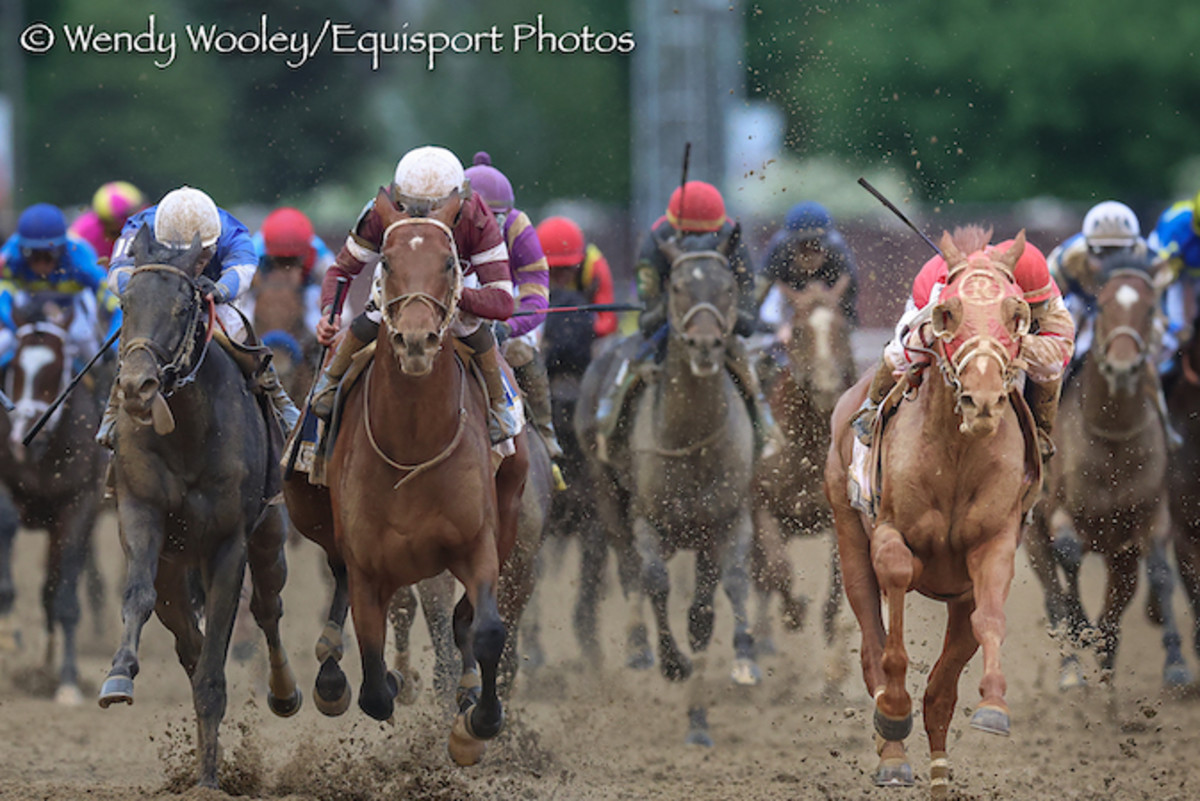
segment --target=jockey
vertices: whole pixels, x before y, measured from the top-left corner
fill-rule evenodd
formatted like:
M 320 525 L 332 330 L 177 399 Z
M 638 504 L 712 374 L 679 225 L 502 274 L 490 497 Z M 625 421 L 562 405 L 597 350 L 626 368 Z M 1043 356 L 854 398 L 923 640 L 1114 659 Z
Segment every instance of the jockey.
M 1049 270 L 1063 296 L 1064 304 L 1071 314 L 1076 330 L 1076 338 L 1072 366 L 1080 362 L 1090 348 L 1092 337 L 1091 319 L 1098 290 L 1103 280 L 1103 265 L 1109 258 L 1119 255 L 1131 257 L 1149 267 L 1150 254 L 1146 241 L 1141 237 L 1138 219 L 1128 206 L 1117 201 L 1104 201 L 1092 207 L 1084 217 L 1081 231 L 1071 236 L 1055 248 L 1047 258 Z
M 113 247 L 127 219 L 145 207 L 144 196 L 136 186 L 124 181 L 113 181 L 103 185 L 94 193 L 91 209 L 76 218 L 70 227 L 70 234 L 87 242 L 93 247 L 102 266 L 107 265 L 111 258 Z
M 314 333 L 321 318 L 320 299 L 324 275 L 335 260 L 334 254 L 315 232 L 310 220 L 302 211 L 288 207 L 282 207 L 271 212 L 263 222 L 261 229 L 251 238 L 258 258 L 258 271 L 264 274 L 275 269 L 289 269 L 298 267 L 301 271 L 305 310 L 305 327 Z M 253 318 L 252 308 L 247 311 L 247 316 Z
M 672 266 L 657 245 L 659 240 L 678 233 L 681 246 L 690 251 L 713 249 L 732 241 L 736 244 L 728 257 L 738 290 L 738 308 L 732 336 L 726 344 L 726 366 L 744 398 L 754 428 L 757 450 L 777 445 L 780 437 L 769 408 L 763 399 L 757 376 L 751 365 L 741 338 L 753 333 L 756 321 L 753 271 L 749 251 L 740 238 L 740 226 L 727 216 L 723 197 L 713 185 L 700 181 L 690 181 L 673 192 L 664 215 L 654 223 L 638 257 L 636 268 L 637 290 L 644 307 L 639 318 L 639 327 L 645 343 L 634 360 L 641 362 L 653 357 L 665 341 L 669 329 L 666 286 Z M 597 411 L 602 437 L 606 440 L 616 428 L 624 403 L 615 402 L 618 397 L 624 398 L 640 370 L 627 369 L 623 383 L 607 387 Z
M 770 240 L 763 282 L 759 289 L 763 317 L 773 322 L 783 322 L 781 299 L 778 294 L 769 292 L 777 281 L 795 290 L 803 290 L 811 280 L 819 280 L 831 288 L 844 273 L 850 276 L 850 283 L 842 297 L 841 311 L 853 327 L 857 325 L 856 299 L 857 295 L 857 264 L 844 238 L 834 227 L 832 218 L 826 209 L 816 202 L 807 201 L 796 204 L 787 213 L 784 226 Z
M 99 349 L 96 333 L 98 303 L 112 314 L 108 335 L 120 328 L 121 314 L 117 298 L 109 293 L 105 284 L 105 270 L 97 264 L 95 253 L 86 242 L 69 237 L 64 215 L 59 208 L 50 204 L 40 203 L 29 207 L 19 216 L 17 230 L 0 249 L 0 361 L 6 362 L 11 359 L 15 343 L 14 303 L 21 294 L 45 291 L 73 296 L 74 315 L 67 331 L 67 358 L 88 358 Z
M 550 270 L 550 280 L 552 288 L 568 289 L 582 293 L 593 304 L 611 304 L 615 301 L 612 274 L 606 259 L 594 243 L 586 243 L 582 229 L 571 219 L 560 215 L 544 219 L 537 227 L 536 231 Z M 595 314 L 593 325 L 594 336 L 599 339 L 613 334 L 619 328 L 616 312 L 602 311 Z
M 166 194 L 158 203 L 130 217 L 114 247 L 108 282 L 111 289 L 118 294 L 123 292 L 135 267 L 129 247 L 143 225 L 150 225 L 157 242 L 179 249 L 188 249 L 198 235 L 204 251 L 200 259 L 205 265 L 195 282 L 217 303 L 216 314 L 221 327 L 231 341 L 243 342 L 247 333 L 245 318 L 235 305 L 250 287 L 257 261 L 249 233 L 242 223 L 221 208 L 203 191 L 187 186 L 183 186 Z M 301 414 L 283 388 L 273 365 L 268 362 L 259 380 L 259 386 L 270 399 L 285 432 L 291 431 Z M 97 442 L 111 448 L 117 413 L 116 396 L 117 388 L 115 384 L 97 435 Z
M 512 283 L 504 237 L 490 209 L 480 196 L 471 192 L 461 163 L 454 154 L 442 147 L 426 146 L 409 151 L 399 161 L 389 190 L 394 204 L 400 211 L 411 205 L 417 213 L 449 207 L 455 212 L 452 226 L 457 253 L 468 262 L 465 271 L 467 281 L 460 300 L 458 317 L 451 327 L 452 332 L 471 349 L 487 385 L 491 410 L 489 432 L 494 444 L 512 437 L 521 429 L 508 401 L 492 328 L 482 320 L 507 320 L 513 310 Z M 329 345 L 340 327 L 340 313 L 331 325 L 326 318 L 332 307 L 337 277 L 352 278 L 368 265 L 374 267 L 376 278 L 381 276 L 379 264 L 384 228 L 372 201 L 365 206 L 324 280 L 321 300 L 323 315 L 316 330 L 319 343 Z M 376 338 L 382 319 L 382 311 L 371 301 L 364 312 L 356 318 L 314 388 L 312 408 L 316 416 L 329 420 L 338 383 L 349 367 L 354 354 Z
M 533 224 L 524 212 L 514 207 L 514 193 L 509 179 L 491 164 L 490 156 L 482 151 L 475 154 L 472 167 L 465 169 L 465 176 L 493 213 L 501 229 L 509 255 L 509 267 L 519 310 L 536 313 L 494 323 L 494 331 L 505 358 L 512 367 L 519 386 L 525 394 L 533 422 L 546 444 L 553 461 L 564 455 L 554 429 L 548 374 L 540 346 L 549 294 L 548 266 Z
M 1058 287 L 1052 279 L 1044 255 L 1028 241 L 1014 269 L 1014 277 L 1030 307 L 1031 313 L 1030 331 L 1021 340 L 1019 353 L 1029 380 L 1025 390 L 1037 429 L 1038 446 L 1044 462 L 1055 452 L 1051 436 L 1056 417 L 1064 369 L 1070 360 L 1073 348 L 1074 328 L 1070 313 L 1064 304 Z M 918 337 L 920 325 L 936 303 L 947 279 L 947 264 L 938 254 L 926 262 L 913 283 L 912 295 L 896 328 L 895 337 L 885 346 L 882 359 L 865 400 L 851 422 L 860 441 L 869 445 L 874 419 L 880 405 L 901 375 L 921 359 L 920 354 L 912 354 L 904 347 Z M 989 247 L 990 251 L 1002 253 L 1014 243 L 1009 240 Z
M 1173 280 L 1164 295 L 1164 305 L 1167 318 L 1167 329 L 1163 338 L 1163 358 L 1160 363 L 1160 374 L 1167 375 L 1177 368 L 1175 357 L 1180 345 L 1193 335 L 1192 326 L 1196 303 L 1196 287 L 1200 277 L 1200 192 L 1191 199 L 1175 203 L 1163 212 L 1148 240 L 1148 244 L 1158 264 L 1165 264 Z

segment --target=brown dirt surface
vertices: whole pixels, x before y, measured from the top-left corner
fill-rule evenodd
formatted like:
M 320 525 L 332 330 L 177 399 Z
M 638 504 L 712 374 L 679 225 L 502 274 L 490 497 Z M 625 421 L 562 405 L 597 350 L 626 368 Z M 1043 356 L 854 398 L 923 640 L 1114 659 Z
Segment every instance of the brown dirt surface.
M 607 659 L 599 666 L 582 665 L 569 625 L 579 562 L 574 546 L 554 550 L 539 597 L 547 665 L 533 674 L 521 673 L 508 713 L 508 725 L 477 768 L 454 768 L 445 751 L 450 722 L 425 682 L 417 704 L 397 709 L 394 725 L 375 723 L 353 706 L 342 718 L 325 719 L 310 702 L 317 665 L 312 655 L 326 593 L 317 550 L 306 542 L 290 550 L 284 638 L 306 699 L 299 715 L 277 720 L 265 707 L 265 660 L 229 664 L 229 705 L 222 731 L 222 792 L 192 788 L 194 722 L 189 687 L 166 630 L 154 618 L 146 626 L 134 705 L 100 710 L 94 699 L 118 640 L 122 558 L 113 518 L 106 512 L 97 534 L 109 596 L 100 634 L 86 612 L 81 630 L 81 671 L 87 703 L 74 709 L 56 706 L 50 697 L 55 682 L 39 667 L 45 645 L 38 599 L 45 535 L 21 532 L 16 543 L 17 610 L 25 648 L 0 658 L 0 792 L 2 801 L 89 799 L 216 801 L 230 797 L 295 801 L 547 799 L 927 799 L 928 753 L 919 715 L 909 748 L 918 782 L 912 790 L 876 789 L 870 781 L 875 764 L 870 707 L 855 656 L 840 697 L 823 698 L 825 651 L 813 615 L 799 634 L 775 626 L 779 655 L 762 659 L 765 681 L 755 689 L 734 688 L 728 680 L 732 650 L 729 606 L 718 594 L 717 631 L 703 681 L 713 700 L 709 713 L 714 749 L 684 746 L 687 687 L 669 684 L 658 672 L 623 668 L 626 607 L 611 574 L 601 616 Z M 1010 739 L 974 732 L 967 724 L 981 674 L 978 655 L 964 672 L 950 745 L 955 799 L 1148 799 L 1174 801 L 1200 798 L 1200 701 L 1161 693 L 1159 634 L 1144 620 L 1144 588 L 1127 614 L 1114 694 L 1098 687 L 1093 671 L 1091 689 L 1066 695 L 1056 689 L 1057 649 L 1045 631 L 1041 593 L 1021 553 L 1009 603 L 1009 636 L 1003 652 L 1014 725 Z M 917 708 L 942 639 L 944 607 L 911 595 L 907 607 L 911 663 L 908 684 Z M 823 598 L 828 546 L 809 540 L 791 545 L 803 592 Z M 672 565 L 674 621 L 683 644 L 690 560 L 682 555 Z M 1098 607 L 1102 567 L 1094 557 L 1085 562 L 1085 604 Z M 427 634 L 416 632 L 416 663 L 427 675 L 432 665 Z M 361 676 L 352 635 L 344 664 L 356 694 Z M 859 636 L 847 609 L 842 623 L 854 651 Z M 1178 592 L 1175 609 L 1189 632 L 1192 618 Z

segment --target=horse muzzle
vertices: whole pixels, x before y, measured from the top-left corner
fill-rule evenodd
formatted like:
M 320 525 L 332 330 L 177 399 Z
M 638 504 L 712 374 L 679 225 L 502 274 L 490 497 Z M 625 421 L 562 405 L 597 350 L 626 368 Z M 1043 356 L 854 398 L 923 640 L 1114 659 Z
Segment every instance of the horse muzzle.
M 174 417 L 166 400 L 161 391 L 161 384 L 156 376 L 119 376 L 119 387 L 123 397 L 122 409 L 134 422 L 142 426 L 152 426 L 157 434 L 164 435 L 171 433 L 175 427 Z
M 412 332 L 408 333 L 397 331 L 390 336 L 391 347 L 403 374 L 410 377 L 424 377 L 432 371 L 435 359 L 441 348 L 441 339 L 434 331 Z
M 689 361 L 689 366 L 693 375 L 698 378 L 708 378 L 717 374 L 721 369 L 725 359 L 725 349 L 723 337 L 711 334 L 696 334 L 688 333 L 683 337 Z
M 995 433 L 1002 418 L 1007 400 L 1005 393 L 996 391 L 963 392 L 959 400 L 961 418 L 960 433 L 981 437 L 988 437 Z

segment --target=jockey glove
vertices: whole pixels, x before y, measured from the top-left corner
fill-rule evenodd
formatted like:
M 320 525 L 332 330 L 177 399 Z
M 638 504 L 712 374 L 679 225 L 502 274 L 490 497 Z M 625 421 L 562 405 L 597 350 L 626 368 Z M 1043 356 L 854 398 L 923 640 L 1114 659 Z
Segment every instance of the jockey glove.
M 228 301 L 230 293 L 226 287 L 213 281 L 206 276 L 201 275 L 197 278 L 195 283 L 203 295 L 207 295 L 212 294 L 215 303 L 223 303 Z
M 502 346 L 510 337 L 512 333 L 512 329 L 510 325 L 503 321 L 499 321 L 494 324 L 493 333 L 497 344 Z

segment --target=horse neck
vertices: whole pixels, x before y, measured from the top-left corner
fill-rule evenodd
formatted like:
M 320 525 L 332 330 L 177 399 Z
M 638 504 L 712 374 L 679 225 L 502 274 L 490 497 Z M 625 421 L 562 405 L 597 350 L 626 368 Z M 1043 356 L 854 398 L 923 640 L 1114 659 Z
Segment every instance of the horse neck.
M 660 443 L 666 447 L 682 446 L 695 441 L 724 425 L 729 406 L 724 387 L 726 369 L 723 365 L 713 376 L 703 377 L 694 376 L 685 347 L 678 337 L 670 336 L 665 366 L 658 382 L 657 401 L 657 419 Z
M 373 436 L 388 452 L 400 459 L 405 452 L 423 452 L 425 443 L 442 444 L 458 425 L 460 402 L 464 390 L 460 382 L 459 373 L 453 348 L 449 343 L 445 344 L 435 359 L 431 373 L 421 377 L 408 376 L 403 373 L 387 339 L 381 336 L 374 352 L 368 397 L 370 420 Z

